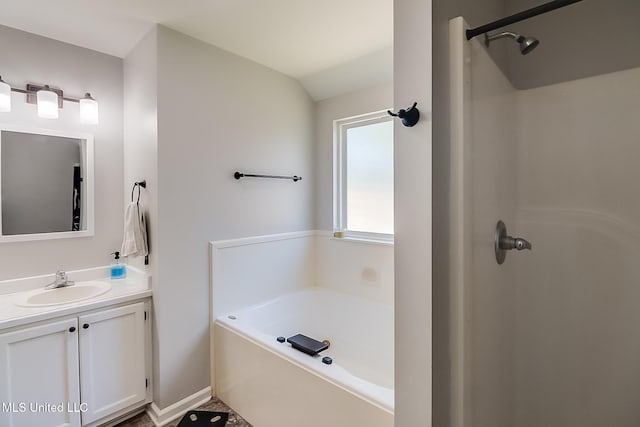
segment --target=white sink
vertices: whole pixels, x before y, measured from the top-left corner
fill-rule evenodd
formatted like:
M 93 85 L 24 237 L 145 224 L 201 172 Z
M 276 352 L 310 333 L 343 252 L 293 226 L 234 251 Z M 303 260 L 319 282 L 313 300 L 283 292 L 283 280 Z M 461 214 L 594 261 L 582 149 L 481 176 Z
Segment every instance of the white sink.
M 111 283 L 100 281 L 87 281 L 85 282 L 77 282 L 73 285 L 49 290 L 44 289 L 28 292 L 23 296 L 19 297 L 15 302 L 16 305 L 27 307 L 39 307 L 52 306 L 72 303 L 96 297 L 105 293 L 111 289 Z

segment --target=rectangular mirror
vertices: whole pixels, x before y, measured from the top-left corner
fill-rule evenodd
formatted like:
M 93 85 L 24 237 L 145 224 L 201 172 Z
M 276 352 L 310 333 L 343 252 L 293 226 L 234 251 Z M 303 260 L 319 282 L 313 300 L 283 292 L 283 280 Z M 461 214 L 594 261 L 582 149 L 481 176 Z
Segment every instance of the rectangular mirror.
M 93 155 L 93 136 L 81 133 L 4 125 L 0 125 L 0 242 L 52 239 L 91 236 L 94 232 Z

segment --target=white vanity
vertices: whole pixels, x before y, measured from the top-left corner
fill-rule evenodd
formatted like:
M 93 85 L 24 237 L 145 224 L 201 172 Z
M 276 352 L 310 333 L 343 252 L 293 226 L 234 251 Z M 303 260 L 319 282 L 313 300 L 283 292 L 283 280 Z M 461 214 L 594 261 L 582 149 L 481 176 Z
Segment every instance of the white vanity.
M 53 279 L 52 275 L 0 282 L 0 406 L 0 425 L 4 427 L 47 427 L 108 425 L 125 415 L 145 407 L 151 400 L 151 294 L 150 277 L 135 268 L 128 267 L 128 277 L 123 280 L 110 280 L 108 267 L 68 272 L 69 279 L 81 286 L 103 286 L 96 296 L 81 296 L 79 300 L 60 303 L 55 290 L 43 291 L 44 286 Z M 81 292 L 73 291 L 74 295 L 85 295 Z

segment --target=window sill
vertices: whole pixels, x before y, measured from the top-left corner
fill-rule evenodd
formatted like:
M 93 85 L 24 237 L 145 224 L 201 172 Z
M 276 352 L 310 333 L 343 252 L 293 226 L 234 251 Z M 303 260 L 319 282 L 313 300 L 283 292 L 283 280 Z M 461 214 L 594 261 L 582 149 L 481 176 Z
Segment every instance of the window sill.
M 388 246 L 394 247 L 394 240 L 376 238 L 360 237 L 346 235 L 343 237 L 336 237 L 330 236 L 331 240 L 340 241 L 350 242 L 355 243 L 361 243 L 377 245 Z

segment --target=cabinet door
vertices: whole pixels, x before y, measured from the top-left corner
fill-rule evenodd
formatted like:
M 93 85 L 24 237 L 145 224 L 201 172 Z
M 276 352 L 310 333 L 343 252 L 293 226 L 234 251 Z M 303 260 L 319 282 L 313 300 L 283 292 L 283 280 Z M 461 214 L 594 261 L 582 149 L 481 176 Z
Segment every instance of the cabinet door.
M 146 395 L 145 344 L 145 325 L 144 302 L 130 305 L 79 317 L 80 371 L 81 394 L 82 402 L 86 404 L 87 411 L 82 413 L 82 424 L 86 425 L 135 404 L 145 401 Z
M 4 427 L 32 427 L 37 426 L 80 427 L 79 405 L 78 342 L 77 319 L 73 318 L 39 326 L 26 328 L 17 331 L 0 334 L 0 418 L 0 425 Z

